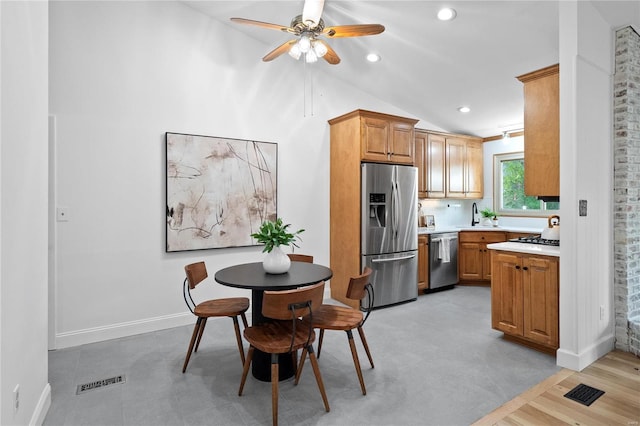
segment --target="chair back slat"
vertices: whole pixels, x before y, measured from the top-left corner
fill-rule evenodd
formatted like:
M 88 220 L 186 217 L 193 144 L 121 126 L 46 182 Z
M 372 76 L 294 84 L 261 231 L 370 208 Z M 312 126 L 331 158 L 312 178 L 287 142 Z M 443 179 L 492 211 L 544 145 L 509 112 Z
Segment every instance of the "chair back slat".
M 291 320 L 292 316 L 301 317 L 309 314 L 309 307 L 295 309 L 293 316 L 290 306 L 294 304 L 303 304 L 310 301 L 312 311 L 322 304 L 324 291 L 325 282 L 320 283 L 292 290 L 280 291 L 264 291 L 262 313 L 264 317 L 280 320 Z
M 369 285 L 370 276 L 373 270 L 367 266 L 361 276 L 353 277 L 350 280 L 346 295 L 347 298 L 354 300 L 361 300 L 365 297 L 367 293 L 365 288 L 368 283 Z
M 301 254 L 294 254 L 292 253 L 288 255 L 291 261 L 296 261 L 300 262 L 313 263 L 313 256 L 309 255 Z
M 204 262 L 200 261 L 202 262 L 193 263 L 185 266 L 185 271 L 189 285 L 190 289 L 193 289 L 200 283 L 208 277 L 207 270 Z

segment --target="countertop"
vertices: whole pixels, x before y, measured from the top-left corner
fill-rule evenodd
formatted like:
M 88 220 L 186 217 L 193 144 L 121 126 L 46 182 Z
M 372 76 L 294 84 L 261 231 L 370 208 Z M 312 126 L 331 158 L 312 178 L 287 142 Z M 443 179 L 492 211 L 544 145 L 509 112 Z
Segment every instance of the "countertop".
M 490 226 L 451 226 L 447 227 L 438 227 L 431 229 L 424 227 L 418 227 L 418 235 L 450 232 L 471 231 L 480 231 L 489 232 L 494 231 L 527 233 L 534 234 L 539 234 L 543 231 L 539 228 L 507 227 L 500 226 L 496 227 Z M 487 248 L 495 250 L 499 250 L 558 257 L 560 256 L 560 248 L 557 246 L 551 246 L 514 242 L 501 242 L 497 243 L 488 244 Z
M 560 257 L 560 246 L 550 246 L 516 242 L 501 242 L 499 243 L 487 244 L 487 249 L 508 251 L 531 254 Z
M 506 227 L 500 226 L 495 227 L 493 226 L 481 226 L 460 226 L 438 227 L 431 229 L 424 227 L 418 227 L 418 234 L 429 234 L 449 232 L 472 231 L 482 231 L 486 232 L 491 231 L 514 232 L 518 232 L 534 234 L 541 234 L 541 228 Z

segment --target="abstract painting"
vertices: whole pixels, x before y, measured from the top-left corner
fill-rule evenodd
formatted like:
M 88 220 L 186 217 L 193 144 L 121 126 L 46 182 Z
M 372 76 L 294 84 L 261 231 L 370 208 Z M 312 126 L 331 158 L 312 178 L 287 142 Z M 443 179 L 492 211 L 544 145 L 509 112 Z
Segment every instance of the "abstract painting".
M 273 143 L 174 133 L 166 132 L 166 195 L 167 207 L 166 252 L 259 245 L 251 237 L 265 220 L 275 220 L 277 216 L 277 144 Z

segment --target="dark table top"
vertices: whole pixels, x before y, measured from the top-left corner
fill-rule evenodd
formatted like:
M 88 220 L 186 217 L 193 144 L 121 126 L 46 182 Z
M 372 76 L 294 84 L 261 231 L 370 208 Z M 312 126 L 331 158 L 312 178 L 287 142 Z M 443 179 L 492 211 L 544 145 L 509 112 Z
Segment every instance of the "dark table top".
M 293 261 L 289 271 L 283 274 L 270 274 L 265 272 L 263 268 L 262 262 L 251 263 L 236 265 L 219 270 L 215 275 L 215 281 L 221 284 L 232 287 L 255 290 L 287 290 L 328 280 L 332 277 L 332 272 L 330 268 L 318 264 Z

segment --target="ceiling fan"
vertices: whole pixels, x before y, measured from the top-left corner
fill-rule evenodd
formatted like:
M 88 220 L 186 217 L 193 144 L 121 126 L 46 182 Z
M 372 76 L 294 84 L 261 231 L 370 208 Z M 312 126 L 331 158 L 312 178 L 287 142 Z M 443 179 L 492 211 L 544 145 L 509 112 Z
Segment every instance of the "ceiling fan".
M 315 62 L 321 57 L 331 64 L 337 64 L 341 61 L 339 56 L 323 38 L 355 37 L 379 34 L 385 30 L 385 26 L 378 24 L 370 24 L 348 25 L 325 27 L 325 23 L 321 17 L 324 5 L 324 0 L 305 0 L 302 15 L 295 16 L 289 26 L 275 24 L 241 18 L 230 18 L 234 23 L 253 25 L 269 29 L 277 30 L 295 35 L 298 38 L 284 42 L 262 58 L 265 62 L 270 61 L 286 53 L 298 60 L 303 54 L 306 63 Z

